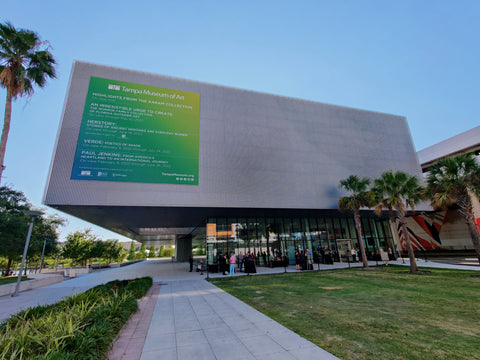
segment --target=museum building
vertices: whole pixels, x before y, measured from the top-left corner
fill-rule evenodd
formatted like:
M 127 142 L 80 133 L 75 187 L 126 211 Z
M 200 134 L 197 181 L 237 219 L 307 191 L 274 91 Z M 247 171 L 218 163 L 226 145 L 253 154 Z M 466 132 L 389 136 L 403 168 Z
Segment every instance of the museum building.
M 405 117 L 238 89 L 171 77 L 75 61 L 73 66 L 43 201 L 48 206 L 149 245 L 175 243 L 177 259 L 184 262 L 193 247 L 207 246 L 208 262 L 214 262 L 219 252 L 255 253 L 262 266 L 275 258 L 286 258 L 293 265 L 295 250 L 308 248 L 315 254 L 328 249 L 340 262 L 351 248 L 358 248 L 352 214 L 337 211 L 338 198 L 345 195 L 339 188 L 339 181 L 353 174 L 374 179 L 387 170 L 400 170 L 421 178 L 422 172 Z M 362 216 L 365 246 L 369 254 L 390 248 L 394 254 L 400 251 L 401 242 L 395 227 L 387 217 L 376 217 L 371 210 L 364 210 Z

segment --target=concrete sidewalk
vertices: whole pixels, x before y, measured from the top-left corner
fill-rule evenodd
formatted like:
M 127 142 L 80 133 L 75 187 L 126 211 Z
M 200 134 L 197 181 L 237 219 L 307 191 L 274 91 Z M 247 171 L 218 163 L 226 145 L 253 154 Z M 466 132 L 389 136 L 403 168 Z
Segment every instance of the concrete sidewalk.
M 249 306 L 206 281 L 184 280 L 161 285 L 160 293 L 141 355 L 141 360 L 158 359 L 160 354 L 163 359 L 224 359 L 336 359 L 337 358 L 291 331 Z
M 0 296 L 0 322 L 24 308 L 56 302 L 65 297 L 115 279 L 130 279 L 150 275 L 155 281 L 148 297 L 140 305 L 140 309 L 128 323 L 119 335 L 110 355 L 110 359 L 157 359 L 160 354 L 162 359 L 218 359 L 226 357 L 230 359 L 337 359 L 334 356 L 306 340 L 232 296 L 206 281 L 206 273 L 188 272 L 188 263 L 173 263 L 169 260 L 154 259 L 121 268 L 101 270 L 53 285 L 20 293 L 18 297 Z M 419 260 L 418 266 L 427 267 L 451 268 L 480 271 L 480 266 L 466 266 Z M 268 268 L 258 267 L 257 274 L 277 273 L 284 272 L 284 268 Z M 348 263 L 336 263 L 332 265 L 321 265 L 319 269 L 324 270 L 349 267 Z M 389 263 L 408 266 L 408 259 Z M 291 265 L 286 272 L 299 272 Z M 222 277 L 222 274 L 209 274 L 210 277 Z M 360 263 L 349 265 L 359 267 Z M 242 273 L 234 276 L 246 276 Z

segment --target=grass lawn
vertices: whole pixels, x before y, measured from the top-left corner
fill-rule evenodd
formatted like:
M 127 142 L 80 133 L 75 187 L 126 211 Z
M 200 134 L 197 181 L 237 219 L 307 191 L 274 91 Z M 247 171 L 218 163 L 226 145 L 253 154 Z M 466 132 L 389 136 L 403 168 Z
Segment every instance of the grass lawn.
M 429 269 L 428 273 L 410 274 L 405 267 L 387 266 L 368 271 L 357 268 L 326 271 L 212 279 L 212 283 L 228 292 L 314 343 L 342 359 L 480 359 L 480 277 L 478 272 L 440 269 Z
M 0 277 L 0 285 L 3 285 L 12 283 L 16 283 L 18 279 L 18 276 L 10 276 L 6 277 Z M 21 281 L 31 280 L 26 277 L 26 276 L 22 276 Z

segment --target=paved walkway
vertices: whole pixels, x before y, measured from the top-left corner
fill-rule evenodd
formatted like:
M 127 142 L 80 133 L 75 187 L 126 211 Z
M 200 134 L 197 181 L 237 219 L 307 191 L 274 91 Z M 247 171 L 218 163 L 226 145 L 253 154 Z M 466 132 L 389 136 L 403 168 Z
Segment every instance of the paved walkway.
M 338 359 L 330 354 L 232 296 L 205 281 L 187 280 L 170 282 L 166 285 L 162 285 L 159 296 L 142 352 L 141 360 L 158 359 L 159 354 L 165 359 L 241 359 Z
M 335 359 L 337 358 L 306 340 L 232 296 L 219 289 L 205 280 L 206 274 L 188 272 L 188 263 L 172 263 L 164 259 L 147 261 L 121 268 L 96 271 L 61 283 L 20 293 L 18 297 L 0 296 L 0 321 L 21 310 L 33 306 L 53 303 L 65 297 L 115 279 L 128 279 L 151 275 L 155 283 L 139 310 L 130 320 L 120 334 L 110 354 L 110 359 L 158 359 L 160 353 L 162 359 L 218 359 L 222 358 L 237 359 Z M 418 260 L 418 265 L 424 267 L 458 268 L 480 272 L 480 267 L 438 263 L 430 261 Z M 284 268 L 273 269 L 258 267 L 258 274 L 283 272 Z M 321 270 L 347 267 L 350 265 L 337 263 L 333 265 L 321 265 Z M 406 258 L 404 265 L 402 260 L 393 263 L 409 266 Z M 292 266 L 286 269 L 290 272 L 297 272 Z M 213 277 L 223 276 L 219 274 L 209 274 Z

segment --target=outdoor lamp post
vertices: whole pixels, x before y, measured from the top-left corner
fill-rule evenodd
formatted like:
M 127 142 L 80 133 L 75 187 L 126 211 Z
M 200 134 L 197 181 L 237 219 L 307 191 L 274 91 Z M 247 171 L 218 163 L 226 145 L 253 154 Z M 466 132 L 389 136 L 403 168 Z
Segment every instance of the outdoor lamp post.
M 207 244 L 206 259 L 206 270 L 207 274 L 206 278 L 209 279 L 209 255 L 208 246 Z
M 45 249 L 46 245 L 47 238 L 45 237 L 43 245 L 41 257 L 40 264 L 39 273 L 41 273 L 43 264 L 44 256 Z
M 21 280 L 23 270 L 27 253 L 31 235 L 33 227 L 34 220 L 36 216 L 40 216 L 43 215 L 43 211 L 38 211 L 30 210 L 25 212 L 26 214 L 30 216 L 30 222 L 27 237 L 25 243 L 24 251 L 23 253 L 22 260 L 15 290 L 13 294 L 10 296 L 17 296 Z

